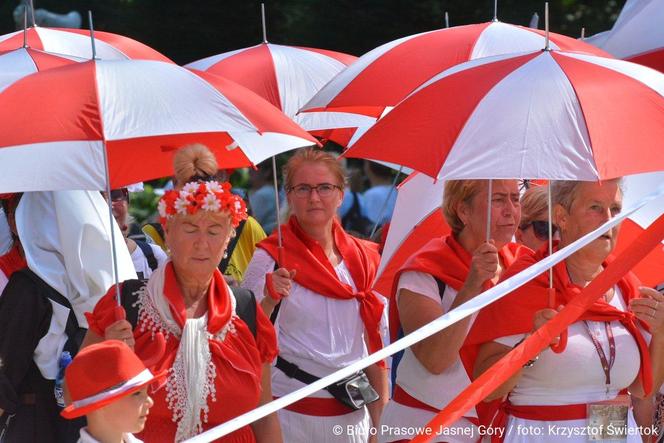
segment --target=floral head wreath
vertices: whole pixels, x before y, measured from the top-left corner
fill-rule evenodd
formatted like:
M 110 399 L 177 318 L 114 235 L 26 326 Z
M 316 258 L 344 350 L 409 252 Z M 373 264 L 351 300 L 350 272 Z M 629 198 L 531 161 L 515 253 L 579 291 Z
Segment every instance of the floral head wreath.
M 226 182 L 220 183 L 216 181 L 208 181 L 204 182 L 188 182 L 179 190 L 168 190 L 159 201 L 158 208 L 161 224 L 165 225 L 168 219 L 176 215 L 194 215 L 200 210 L 212 212 L 226 212 L 231 216 L 232 227 L 237 227 L 241 221 L 247 218 L 246 206 L 242 198 L 232 193 L 230 183 Z

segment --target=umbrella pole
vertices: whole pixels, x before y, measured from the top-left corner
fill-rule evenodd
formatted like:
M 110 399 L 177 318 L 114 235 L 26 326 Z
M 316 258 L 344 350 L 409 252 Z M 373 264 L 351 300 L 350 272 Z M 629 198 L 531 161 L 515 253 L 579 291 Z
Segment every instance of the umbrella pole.
M 27 8 L 28 7 L 24 8 L 24 18 L 23 41 L 23 48 L 27 48 L 28 47 L 27 42 Z
M 90 32 L 92 52 L 92 58 L 90 59 L 94 60 L 96 57 L 96 50 L 94 34 L 93 22 L 92 13 L 89 9 L 88 13 Z
M 491 238 L 491 220 L 492 198 L 492 179 L 488 179 L 488 186 L 487 209 L 486 232 L 486 242 L 488 243 Z
M 103 154 L 106 179 L 106 194 L 108 206 L 109 220 L 109 227 L 111 235 L 113 271 L 113 279 L 115 284 L 116 294 L 116 299 L 119 307 L 121 304 L 121 300 L 119 282 L 119 277 L 117 261 L 117 255 L 115 237 L 115 232 L 113 224 L 114 218 L 112 208 L 110 174 L 107 151 L 105 145 L 103 148 Z
M 388 203 L 394 190 L 399 177 L 403 170 L 403 166 L 401 166 L 393 180 L 392 185 L 389 192 L 387 197 L 383 203 L 378 219 L 375 223 L 370 234 L 369 238 L 373 238 L 374 235 L 382 219 Z
M 277 177 L 276 156 L 273 156 L 272 159 L 273 179 L 275 198 L 276 214 L 275 214 L 277 230 L 278 248 L 278 265 L 283 268 L 284 265 L 284 255 L 282 239 L 282 234 L 280 220 L 280 208 L 279 193 Z
M 497 16 L 498 0 L 494 0 L 494 11 L 493 22 L 497 22 L 498 20 Z
M 265 8 L 264 3 L 261 3 L 261 9 L 262 25 L 263 39 L 263 43 L 267 44 L 268 43 L 266 33 L 266 23 Z
M 449 15 L 447 11 L 446 10 L 444 15 L 445 23 L 445 28 L 449 28 L 450 27 L 449 22 Z
M 552 224 L 552 198 L 551 179 L 548 182 L 547 202 L 548 220 L 548 247 L 549 255 L 553 254 L 553 242 L 552 237 L 553 233 Z M 555 308 L 555 293 L 553 290 L 553 268 L 551 267 L 548 272 L 549 276 L 549 297 L 550 295 L 549 305 L 551 308 Z
M 111 237 L 113 272 L 113 279 L 115 284 L 116 294 L 116 299 L 118 306 L 121 306 L 121 299 L 119 283 L 119 277 L 117 261 L 117 255 L 115 237 L 115 232 L 113 228 L 114 216 L 113 216 L 111 195 L 110 172 L 106 147 L 105 145 L 103 148 L 103 154 L 106 179 L 106 192 L 109 214 L 109 226 Z M 96 56 L 94 33 L 93 26 L 92 13 L 89 9 L 88 13 L 92 50 L 92 60 L 94 60 Z
M 549 30 L 549 3 L 545 1 L 545 46 L 544 50 L 546 51 L 550 51 Z

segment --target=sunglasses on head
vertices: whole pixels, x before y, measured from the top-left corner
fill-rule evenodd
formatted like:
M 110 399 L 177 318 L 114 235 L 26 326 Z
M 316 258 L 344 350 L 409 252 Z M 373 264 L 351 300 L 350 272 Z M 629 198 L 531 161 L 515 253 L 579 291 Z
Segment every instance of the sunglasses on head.
M 532 225 L 534 234 L 538 239 L 543 241 L 548 240 L 549 236 L 549 225 L 548 221 L 538 220 L 534 220 L 530 222 L 522 225 L 520 227 L 521 230 L 525 230 Z M 557 226 L 552 225 L 552 234 L 555 234 L 557 231 Z

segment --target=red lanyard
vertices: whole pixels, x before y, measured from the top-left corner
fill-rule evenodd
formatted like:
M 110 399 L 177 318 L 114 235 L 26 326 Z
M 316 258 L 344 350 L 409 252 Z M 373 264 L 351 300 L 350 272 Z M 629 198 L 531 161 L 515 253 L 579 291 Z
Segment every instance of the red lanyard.
M 585 327 L 596 349 L 598 355 L 600 359 L 605 376 L 605 383 L 608 391 L 611 379 L 610 378 L 610 372 L 615 362 L 616 352 L 615 341 L 610 322 L 604 322 L 609 344 L 609 358 L 607 361 L 606 355 L 603 348 L 595 336 L 591 331 L 586 320 L 584 323 Z

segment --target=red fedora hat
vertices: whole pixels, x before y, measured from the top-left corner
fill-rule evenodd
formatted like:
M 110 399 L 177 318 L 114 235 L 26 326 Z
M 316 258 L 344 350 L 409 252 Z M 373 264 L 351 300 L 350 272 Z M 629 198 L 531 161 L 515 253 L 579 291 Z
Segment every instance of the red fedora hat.
M 167 370 L 155 375 L 145 367 L 143 363 L 125 343 L 117 340 L 109 340 L 83 348 L 65 370 L 65 380 L 72 402 L 60 414 L 66 418 L 74 418 L 88 414 L 138 390 L 154 382 L 160 382 L 167 374 Z

